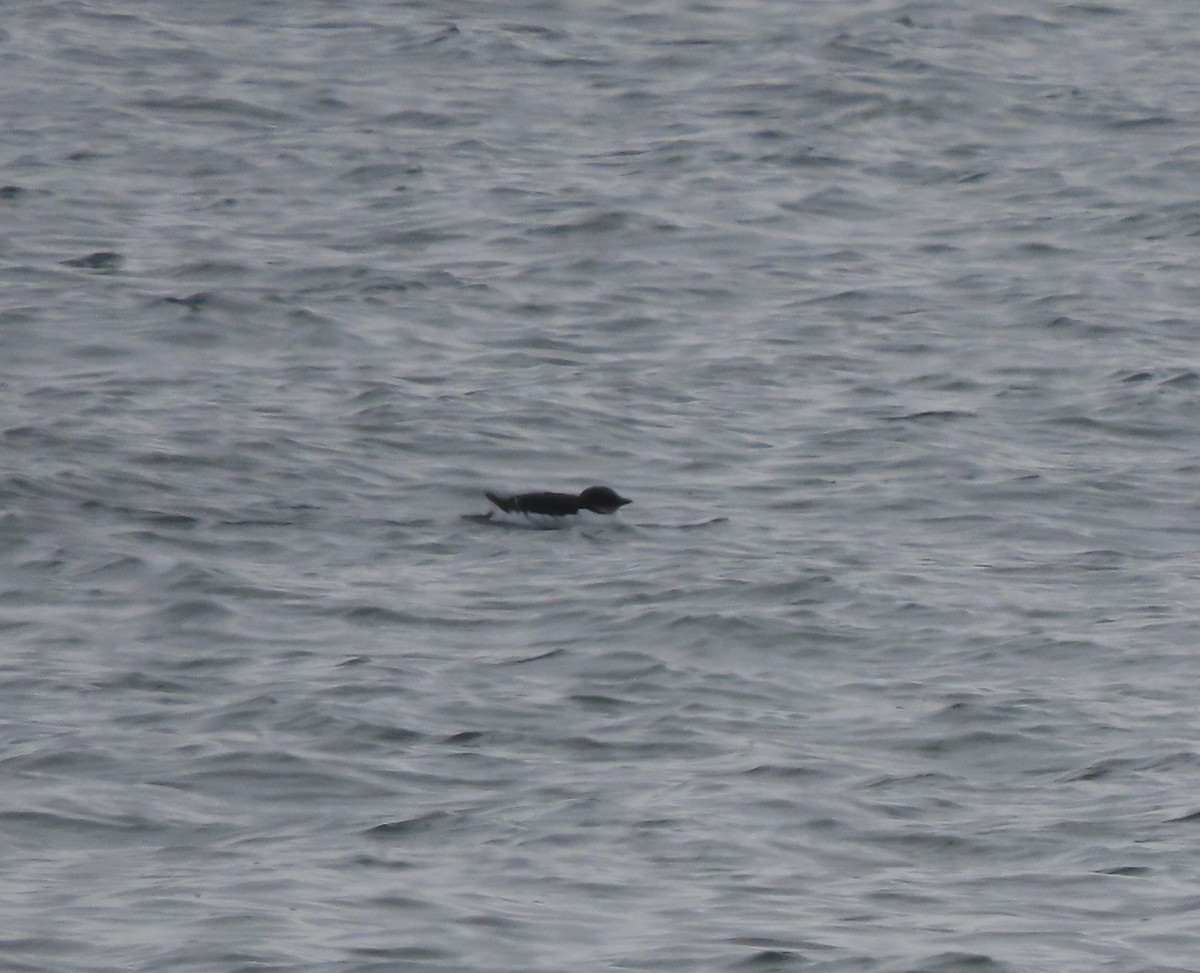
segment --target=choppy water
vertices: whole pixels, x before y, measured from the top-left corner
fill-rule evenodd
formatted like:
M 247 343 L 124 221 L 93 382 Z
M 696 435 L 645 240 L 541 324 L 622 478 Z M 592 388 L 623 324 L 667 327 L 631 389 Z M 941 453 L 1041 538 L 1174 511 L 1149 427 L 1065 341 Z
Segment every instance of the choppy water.
M 0 967 L 15 971 L 922 971 L 1184 971 L 1200 956 L 1198 630 L 1200 17 L 1191 1 L 1111 2 L 392 3 L 236 2 L 116 4 L 25 0 L 6 6 L 0 41 L 0 439 Z M 614 519 L 558 532 L 470 522 L 485 489 L 575 489 L 606 482 L 635 500 Z

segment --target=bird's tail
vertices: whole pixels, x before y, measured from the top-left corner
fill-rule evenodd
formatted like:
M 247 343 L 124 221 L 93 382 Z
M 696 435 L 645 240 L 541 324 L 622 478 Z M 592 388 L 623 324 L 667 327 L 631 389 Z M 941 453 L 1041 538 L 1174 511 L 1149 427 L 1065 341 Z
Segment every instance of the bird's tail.
M 486 498 L 498 507 L 502 511 L 506 513 L 511 512 L 514 506 L 513 498 L 509 497 L 501 497 L 489 492 L 485 491 Z

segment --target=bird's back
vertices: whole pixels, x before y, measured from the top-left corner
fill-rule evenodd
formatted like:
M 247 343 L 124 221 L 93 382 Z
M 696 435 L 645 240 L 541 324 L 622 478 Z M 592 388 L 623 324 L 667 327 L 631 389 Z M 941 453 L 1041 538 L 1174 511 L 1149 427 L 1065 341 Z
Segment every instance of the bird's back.
M 565 516 L 578 513 L 580 508 L 579 498 L 569 494 L 545 492 L 523 494 L 514 496 L 502 497 L 486 491 L 485 496 L 503 512 L 508 513 L 534 514 L 552 516 Z

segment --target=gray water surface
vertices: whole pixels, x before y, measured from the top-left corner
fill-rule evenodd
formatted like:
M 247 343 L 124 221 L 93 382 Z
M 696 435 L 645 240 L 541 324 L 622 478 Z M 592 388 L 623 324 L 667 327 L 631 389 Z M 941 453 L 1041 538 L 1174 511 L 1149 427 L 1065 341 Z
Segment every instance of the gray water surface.
M 1200 969 L 1200 794 L 1198 245 L 1200 237 L 1200 11 L 1184 0 L 1093 4 L 914 2 L 315 3 L 25 0 L 5 9 L 0 58 L 0 968 L 27 973 L 850 971 L 865 973 L 1176 973 Z M 557 531 L 479 522 L 484 490 L 578 489 L 606 483 L 635 501 L 617 515 Z

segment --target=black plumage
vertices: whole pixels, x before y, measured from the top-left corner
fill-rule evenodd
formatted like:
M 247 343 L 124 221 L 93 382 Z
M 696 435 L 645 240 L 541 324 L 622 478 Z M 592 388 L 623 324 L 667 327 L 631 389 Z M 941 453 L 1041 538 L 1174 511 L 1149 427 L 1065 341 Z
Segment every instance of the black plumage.
M 586 489 L 578 495 L 550 492 L 538 492 L 507 496 L 499 496 L 488 491 L 485 496 L 503 512 L 558 517 L 576 514 L 585 509 L 600 514 L 610 514 L 632 501 L 622 497 L 609 487 L 594 486 Z

